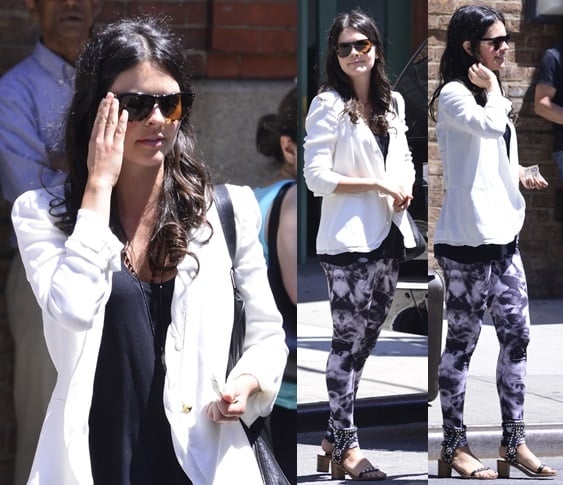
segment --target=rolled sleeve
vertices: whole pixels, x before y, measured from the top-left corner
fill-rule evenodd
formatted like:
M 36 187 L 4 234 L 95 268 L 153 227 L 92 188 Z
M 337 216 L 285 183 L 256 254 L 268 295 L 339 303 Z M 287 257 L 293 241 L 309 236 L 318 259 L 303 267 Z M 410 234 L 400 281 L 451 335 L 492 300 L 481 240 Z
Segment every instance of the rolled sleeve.
M 488 94 L 487 102 L 485 107 L 478 105 L 472 93 L 465 86 L 458 82 L 450 82 L 444 86 L 439 98 L 439 117 L 441 112 L 447 119 L 448 123 L 451 123 L 459 129 L 483 138 L 496 139 L 505 132 L 509 113 L 512 105 L 510 101 L 502 96 L 501 91 L 495 91 Z
M 53 196 L 51 191 L 44 190 L 28 191 L 16 199 L 12 211 L 12 219 L 27 277 L 31 285 L 40 307 L 60 326 L 77 331 L 88 329 L 111 291 L 111 280 L 113 272 L 120 269 L 120 255 L 123 245 L 99 216 L 91 211 L 79 210 L 74 231 L 69 237 L 55 226 L 56 219 L 50 212 L 50 202 Z
M 76 224 L 73 232 L 66 242 L 66 248 L 69 255 L 77 255 L 89 261 L 102 271 L 119 271 L 121 266 L 121 250 L 123 246 L 121 242 L 113 235 L 106 224 L 99 215 L 92 211 L 85 209 L 79 209 Z
M 339 103 L 327 96 L 319 95 L 313 99 L 306 120 L 306 133 L 304 148 L 304 175 L 307 186 L 316 196 L 323 196 L 332 194 L 343 176 L 333 170 L 334 154 L 338 133 L 338 123 L 341 110 L 338 109 Z

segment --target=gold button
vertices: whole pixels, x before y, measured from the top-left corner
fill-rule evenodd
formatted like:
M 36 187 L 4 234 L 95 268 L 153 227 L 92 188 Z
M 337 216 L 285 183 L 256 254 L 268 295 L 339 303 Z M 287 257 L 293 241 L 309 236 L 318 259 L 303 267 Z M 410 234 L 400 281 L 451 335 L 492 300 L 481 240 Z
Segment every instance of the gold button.
M 187 404 L 183 403 L 185 404 L 182 404 L 182 413 L 187 414 L 192 410 L 192 405 Z

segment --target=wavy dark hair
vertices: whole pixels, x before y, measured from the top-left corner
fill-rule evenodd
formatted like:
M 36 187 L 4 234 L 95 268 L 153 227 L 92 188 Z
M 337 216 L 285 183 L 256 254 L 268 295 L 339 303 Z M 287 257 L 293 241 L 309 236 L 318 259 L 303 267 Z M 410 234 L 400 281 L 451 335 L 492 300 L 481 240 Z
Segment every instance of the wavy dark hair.
M 51 204 L 51 211 L 58 217 L 56 226 L 68 235 L 73 231 L 88 177 L 87 159 L 89 141 L 98 106 L 120 74 L 144 61 L 148 61 L 161 67 L 177 81 L 181 91 L 192 91 L 187 59 L 180 39 L 174 35 L 164 18 L 148 18 L 125 19 L 111 24 L 92 37 L 83 50 L 77 62 L 76 69 L 75 91 L 68 118 L 65 143 L 69 174 L 66 182 L 64 199 L 54 199 Z M 206 165 L 195 156 L 195 141 L 188 115 L 182 119 L 172 150 L 166 156 L 164 162 L 164 176 L 157 207 L 155 223 L 148 246 L 148 261 L 153 272 L 175 268 L 182 258 L 189 255 L 197 259 L 189 250 L 190 234 L 197 228 L 209 223 L 206 216 L 212 190 Z M 114 196 L 112 199 L 110 223 L 112 231 L 123 240 L 125 236 L 122 231 Z
M 285 160 L 280 144 L 280 136 L 284 135 L 290 137 L 293 142 L 297 143 L 297 92 L 296 87 L 292 87 L 282 99 L 279 104 L 277 113 L 272 113 L 264 115 L 258 121 L 256 133 L 256 147 L 259 153 L 274 159 L 282 164 Z
M 360 105 L 351 80 L 344 72 L 340 66 L 336 53 L 339 36 L 345 28 L 350 28 L 365 35 L 374 44 L 377 58 L 371 72 L 369 94 L 369 101 L 372 107 L 372 114 L 368 124 L 374 133 L 385 135 L 388 131 L 388 122 L 385 115 L 389 110 L 391 102 L 391 84 L 386 73 L 386 66 L 382 40 L 374 20 L 360 9 L 355 9 L 349 12 L 340 13 L 335 17 L 329 30 L 326 63 L 327 82 L 321 87 L 320 92 L 333 89 L 337 91 L 345 103 L 345 110 L 350 116 L 352 122 L 357 123 L 360 118 Z
M 458 8 L 451 17 L 447 31 L 446 46 L 440 61 L 439 74 L 439 85 L 431 97 L 429 104 L 430 117 L 436 122 L 435 104 L 444 85 L 451 81 L 460 81 L 471 91 L 479 105 L 484 106 L 487 100 L 486 90 L 475 85 L 469 80 L 468 70 L 471 65 L 478 61 L 474 54 L 470 55 L 463 47 L 464 41 L 469 41 L 472 53 L 478 52 L 480 39 L 484 37 L 490 26 L 499 21 L 505 24 L 505 20 L 503 14 L 490 7 L 482 5 L 467 5 Z

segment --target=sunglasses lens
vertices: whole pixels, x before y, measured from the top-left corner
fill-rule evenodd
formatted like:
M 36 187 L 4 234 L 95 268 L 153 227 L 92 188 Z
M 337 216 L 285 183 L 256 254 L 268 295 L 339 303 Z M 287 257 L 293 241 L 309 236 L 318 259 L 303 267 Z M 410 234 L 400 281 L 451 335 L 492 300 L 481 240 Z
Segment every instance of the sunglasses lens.
M 172 121 L 176 121 L 182 118 L 183 113 L 182 104 L 182 95 L 178 93 L 164 96 L 158 99 L 159 108 L 164 117 Z
M 134 93 L 130 93 L 120 94 L 116 96 L 120 103 L 119 108 L 121 112 L 125 108 L 129 114 L 128 121 L 142 121 L 150 115 L 156 103 L 162 115 L 169 121 L 176 121 L 180 120 L 187 115 L 192 105 L 194 96 L 192 92 L 183 92 L 166 95 L 158 96 L 146 94 Z
M 351 53 L 353 47 L 358 53 L 363 54 L 368 53 L 372 46 L 372 43 L 367 39 L 357 41 L 348 43 L 339 43 L 336 51 L 337 55 L 343 58 L 348 57 Z
M 510 35 L 506 35 L 508 36 L 497 38 L 494 45 L 495 50 L 499 50 L 506 41 L 507 45 L 510 41 Z
M 151 95 L 128 93 L 129 94 L 119 95 L 118 97 L 120 104 L 120 110 L 126 109 L 129 115 L 128 118 L 129 121 L 140 121 L 147 117 L 154 106 L 155 98 Z
M 350 55 L 352 48 L 352 44 L 348 43 L 339 43 L 336 52 L 339 57 L 346 57 Z
M 371 48 L 372 44 L 369 40 L 361 40 L 354 43 L 354 45 L 355 49 L 362 54 L 364 54 L 368 53 Z

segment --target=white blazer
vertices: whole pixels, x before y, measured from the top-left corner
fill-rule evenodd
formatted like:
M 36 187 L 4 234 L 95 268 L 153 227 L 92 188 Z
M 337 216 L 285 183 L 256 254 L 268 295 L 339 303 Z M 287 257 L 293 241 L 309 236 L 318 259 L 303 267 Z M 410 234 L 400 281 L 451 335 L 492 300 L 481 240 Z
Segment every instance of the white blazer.
M 88 437 L 88 421 L 96 365 L 104 321 L 104 308 L 111 292 L 112 273 L 120 270 L 122 244 L 96 213 L 80 209 L 73 234 L 69 238 L 53 225 L 54 219 L 49 213 L 49 202 L 52 196 L 43 189 L 22 194 L 14 203 L 12 217 L 27 275 L 43 313 L 44 329 L 48 349 L 59 375 L 47 412 L 28 484 L 38 485 L 92 485 Z M 172 305 L 172 318 L 165 344 L 167 370 L 163 396 L 165 411 L 171 426 L 173 443 L 178 461 L 195 485 L 237 483 L 262 484 L 259 470 L 245 434 L 239 423 L 217 424 L 205 417 L 205 406 L 217 398 L 212 385 L 213 376 L 221 380 L 225 375 L 233 318 L 232 288 L 229 271 L 231 263 L 214 205 L 207 215 L 215 233 L 207 244 L 202 242 L 209 236 L 209 229 L 199 230 L 191 247 L 201 263 L 198 276 L 193 258 L 186 257 L 178 267 Z M 231 380 L 242 374 L 253 374 L 258 380 L 262 390 L 249 398 L 244 420 L 248 423 L 270 412 L 279 389 L 287 356 L 280 316 L 270 290 L 261 246 L 257 237 L 260 221 L 258 206 L 250 188 L 230 186 L 230 191 L 235 211 L 237 237 L 236 280 L 246 302 L 247 330 L 244 354 L 229 376 Z
M 439 96 L 436 131 L 443 168 L 445 194 L 435 231 L 434 242 L 455 245 L 478 246 L 484 244 L 506 244 L 512 241 L 522 228 L 525 215 L 525 201 L 519 189 L 519 166 L 516 133 L 513 125 L 508 116 L 512 103 L 501 95 L 500 90 L 490 93 L 484 107 L 478 105 L 472 93 L 460 82 L 449 82 L 443 88 Z M 507 124 L 511 133 L 508 158 L 506 144 L 503 137 Z
M 317 237 L 317 254 L 337 254 L 345 252 L 369 252 L 379 247 L 388 234 L 393 221 L 403 233 L 405 247 L 415 247 L 412 231 L 404 212 L 395 212 L 392 207 L 392 198 L 375 190 L 352 194 L 335 194 L 334 190 L 343 176 L 373 178 L 388 180 L 409 188 L 414 182 L 415 172 L 406 137 L 407 127 L 404 118 L 404 100 L 398 92 L 391 93 L 398 107 L 398 115 L 388 113 L 389 131 L 389 146 L 385 167 L 383 155 L 373 133 L 362 119 L 353 124 L 348 114 L 344 113 L 344 103 L 336 91 L 329 91 L 318 94 L 312 101 L 306 120 L 306 133 L 304 148 L 304 175 L 307 186 L 317 196 L 323 196 L 320 222 Z

